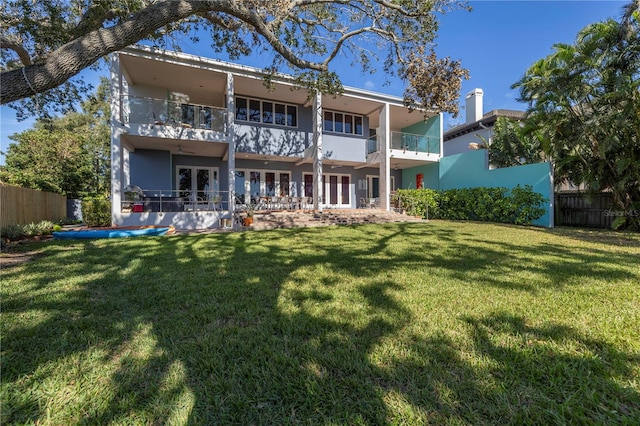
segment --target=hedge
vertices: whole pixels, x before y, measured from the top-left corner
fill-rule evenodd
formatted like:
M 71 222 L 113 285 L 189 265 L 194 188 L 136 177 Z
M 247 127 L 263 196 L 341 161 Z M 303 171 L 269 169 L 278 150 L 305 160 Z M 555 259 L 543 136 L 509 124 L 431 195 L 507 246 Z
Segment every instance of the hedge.
M 543 205 L 547 200 L 529 185 L 523 187 L 519 185 L 510 190 L 504 187 L 486 187 L 455 189 L 440 191 L 429 189 L 399 189 L 397 195 L 399 204 L 406 210 L 407 214 L 424 217 L 440 219 L 457 220 L 470 220 L 529 225 L 535 220 L 540 218 L 546 211 Z

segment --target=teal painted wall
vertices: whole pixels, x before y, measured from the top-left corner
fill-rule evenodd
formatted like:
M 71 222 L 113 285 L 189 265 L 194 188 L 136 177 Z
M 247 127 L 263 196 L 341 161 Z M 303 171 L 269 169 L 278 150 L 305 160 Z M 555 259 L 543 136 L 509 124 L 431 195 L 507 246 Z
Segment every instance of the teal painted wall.
M 434 153 L 439 153 L 440 143 L 440 114 L 430 118 L 426 121 L 421 121 L 410 126 L 406 127 L 401 130 L 404 133 L 409 133 L 428 136 L 423 143 L 429 144 L 427 152 Z
M 402 189 L 416 189 L 416 178 L 418 174 L 423 173 L 423 179 L 424 187 L 427 188 L 438 190 L 440 189 L 439 163 L 432 163 L 424 165 L 402 170 Z
M 423 173 L 425 187 L 440 190 L 480 187 L 501 187 L 512 188 L 518 185 L 531 185 L 534 191 L 539 193 L 548 200 L 545 206 L 547 212 L 533 224 L 553 228 L 553 196 L 551 167 L 550 163 L 542 163 L 488 170 L 487 150 L 477 150 L 441 158 L 440 163 L 435 163 L 403 170 L 403 188 L 415 188 L 415 181 L 417 173 Z

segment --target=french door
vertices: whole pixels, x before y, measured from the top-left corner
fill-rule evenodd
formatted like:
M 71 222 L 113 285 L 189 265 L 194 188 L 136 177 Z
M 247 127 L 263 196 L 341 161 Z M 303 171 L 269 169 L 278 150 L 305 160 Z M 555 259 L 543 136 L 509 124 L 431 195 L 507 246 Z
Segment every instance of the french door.
M 256 202 L 259 197 L 266 196 L 287 196 L 291 195 L 291 173 L 288 171 L 273 171 L 265 170 L 248 169 L 244 170 L 236 170 L 235 175 L 235 194 L 238 202 L 243 203 L 250 201 Z
M 218 172 L 218 168 L 210 167 L 177 166 L 177 175 L 176 179 L 178 192 L 179 196 L 194 202 L 201 201 L 207 201 L 211 200 L 213 196 L 217 194 L 219 190 Z
M 322 203 L 329 207 L 337 207 L 346 208 L 351 206 L 350 175 L 326 174 L 323 177 L 323 189 Z

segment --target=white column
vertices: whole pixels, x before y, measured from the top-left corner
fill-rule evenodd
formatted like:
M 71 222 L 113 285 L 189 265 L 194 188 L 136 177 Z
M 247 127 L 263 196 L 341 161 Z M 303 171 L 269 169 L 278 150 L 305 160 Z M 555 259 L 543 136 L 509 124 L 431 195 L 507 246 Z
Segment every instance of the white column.
M 123 151 L 121 141 L 121 135 L 123 134 L 124 124 L 122 121 L 121 106 L 122 98 L 122 74 L 120 68 L 119 55 L 115 53 L 110 56 L 111 98 L 111 169 L 111 208 L 112 224 L 117 224 L 117 217 L 120 217 L 122 213 L 122 190 L 123 162 Z
M 390 148 L 391 135 L 390 124 L 390 108 L 389 104 L 385 104 L 380 113 L 380 148 L 379 183 L 380 209 L 389 210 L 390 184 Z
M 321 212 L 322 210 L 322 196 L 323 192 L 322 177 L 323 173 L 322 162 L 323 157 L 322 150 L 322 93 L 316 92 L 313 104 L 313 145 L 315 150 L 313 168 L 313 191 L 314 199 L 313 206 L 314 210 Z
M 228 177 L 229 211 L 232 215 L 235 209 L 235 201 L 234 203 L 233 193 L 235 189 L 235 128 L 234 124 L 235 120 L 235 106 L 234 83 L 234 78 L 233 74 L 229 73 L 227 75 L 227 115 L 226 120 L 228 151 Z

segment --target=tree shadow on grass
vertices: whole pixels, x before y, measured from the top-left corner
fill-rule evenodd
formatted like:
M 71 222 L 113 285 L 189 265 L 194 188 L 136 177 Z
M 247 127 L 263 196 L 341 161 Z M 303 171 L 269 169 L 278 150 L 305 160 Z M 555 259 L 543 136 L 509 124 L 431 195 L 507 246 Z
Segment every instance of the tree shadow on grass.
M 464 257 L 464 245 L 457 247 L 435 235 L 423 241 L 419 251 L 409 236 L 426 232 L 416 224 L 331 230 L 331 238 L 324 241 L 327 229 L 270 231 L 268 239 L 257 233 L 181 236 L 121 242 L 51 243 L 46 256 L 4 275 L 8 280 L 28 271 L 27 290 L 4 298 L 3 314 L 23 317 L 3 328 L 2 382 L 12 389 L 3 394 L 3 423 L 37 422 L 52 414 L 53 422 L 96 423 L 261 424 L 324 423 L 356 424 L 415 423 L 511 423 L 530 421 L 539 403 L 556 410 L 565 409 L 554 397 L 582 389 L 561 382 L 547 399 L 543 381 L 530 383 L 518 376 L 536 374 L 535 366 L 554 365 L 564 352 L 553 347 L 554 338 L 581 342 L 584 338 L 571 330 L 545 335 L 545 329 L 528 328 L 516 317 L 463 318 L 473 338 L 473 349 L 493 360 L 489 371 L 469 361 L 464 345 L 436 327 L 420 335 L 405 332 L 416 318 L 397 298 L 403 287 L 389 275 L 396 268 L 434 267 L 456 274 L 457 258 L 448 263 L 436 253 L 445 244 Z M 638 416 L 638 396 L 614 383 L 620 378 L 627 379 L 638 359 L 624 353 L 619 365 L 595 364 L 582 354 L 570 354 L 564 361 L 571 377 L 598 377 L 598 388 L 620 401 L 628 416 Z M 518 347 L 509 349 L 493 340 L 500 332 L 511 340 L 523 332 L 546 342 L 546 352 L 530 355 Z M 620 416 L 603 411 L 592 403 L 585 414 L 587 419 L 619 420 Z M 591 341 L 583 347 L 601 356 L 615 350 L 605 342 Z M 390 340 L 405 350 L 384 352 Z M 47 313 L 35 322 L 28 319 L 39 312 Z M 58 411 L 66 410 L 74 416 L 56 417 Z M 434 230 L 451 238 L 450 231 Z M 509 409 L 499 402 L 507 398 Z M 61 262 L 76 266 L 61 268 Z
M 500 312 L 480 318 L 466 317 L 462 318 L 471 328 L 475 350 L 491 360 L 487 373 L 499 385 L 489 401 L 495 398 L 506 398 L 510 409 L 505 418 L 514 424 L 552 424 L 567 423 L 590 424 L 600 423 L 613 424 L 637 424 L 640 420 L 640 393 L 631 387 L 640 367 L 640 354 L 623 352 L 608 342 L 585 335 L 568 326 L 551 323 L 535 326 L 529 325 L 524 317 L 505 312 Z

